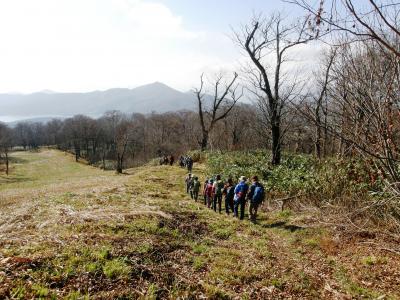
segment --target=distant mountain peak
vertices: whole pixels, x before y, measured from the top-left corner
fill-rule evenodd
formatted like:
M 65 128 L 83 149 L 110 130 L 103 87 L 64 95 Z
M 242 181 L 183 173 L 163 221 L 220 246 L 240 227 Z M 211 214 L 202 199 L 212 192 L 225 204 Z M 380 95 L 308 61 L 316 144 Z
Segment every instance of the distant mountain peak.
M 147 84 L 137 87 L 138 88 L 166 88 L 175 90 L 175 89 L 161 82 L 157 81 L 152 83 Z

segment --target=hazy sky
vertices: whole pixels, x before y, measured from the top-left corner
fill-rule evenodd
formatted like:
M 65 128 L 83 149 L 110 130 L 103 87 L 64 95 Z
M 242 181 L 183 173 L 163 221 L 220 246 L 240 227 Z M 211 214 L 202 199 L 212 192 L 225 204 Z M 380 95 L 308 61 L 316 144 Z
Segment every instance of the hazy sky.
M 277 9 L 292 13 L 302 13 L 296 8 L 277 0 L 35 0 L 0 0 L 0 92 L 21 92 L 26 93 L 46 89 L 58 91 L 81 91 L 102 90 L 115 87 L 132 87 L 156 81 L 160 81 L 180 90 L 187 90 L 196 85 L 200 72 L 231 68 L 240 57 L 239 52 L 229 37 L 231 31 L 230 26 L 236 27 L 249 20 L 254 11 L 262 11 L 267 14 Z

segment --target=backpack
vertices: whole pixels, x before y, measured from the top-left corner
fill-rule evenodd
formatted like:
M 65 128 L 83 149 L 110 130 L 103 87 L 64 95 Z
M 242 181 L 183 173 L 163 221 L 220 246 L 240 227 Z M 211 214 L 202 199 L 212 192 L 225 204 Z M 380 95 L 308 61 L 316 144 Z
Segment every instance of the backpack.
M 213 186 L 210 182 L 209 184 L 208 182 L 206 190 L 206 194 L 207 196 L 211 196 L 212 194 Z
M 221 181 L 217 181 L 216 183 L 215 190 L 215 194 L 218 195 L 222 195 L 222 192 L 224 187 L 224 183 Z
M 244 198 L 246 195 L 248 187 L 245 183 L 239 183 L 235 188 L 234 193 L 235 193 L 234 197 L 234 201 L 239 201 L 240 199 L 244 199 Z
M 198 192 L 200 188 L 200 182 L 197 180 L 193 182 L 193 190 Z
M 265 195 L 264 188 L 261 184 L 257 184 L 255 187 L 252 199 L 253 202 L 261 203 L 264 199 Z
M 191 190 L 193 189 L 194 185 L 194 179 L 192 178 L 188 181 L 188 185 Z
M 229 186 L 231 187 L 227 187 L 226 194 L 226 198 L 229 199 L 233 199 L 234 197 L 234 191 L 235 187 L 233 186 Z

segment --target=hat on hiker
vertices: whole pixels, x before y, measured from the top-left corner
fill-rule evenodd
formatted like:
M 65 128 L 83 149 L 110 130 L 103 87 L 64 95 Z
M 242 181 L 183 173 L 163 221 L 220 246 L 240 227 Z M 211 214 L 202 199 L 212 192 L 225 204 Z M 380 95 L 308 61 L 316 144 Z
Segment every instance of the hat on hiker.
M 240 176 L 239 180 L 241 181 L 245 181 L 248 179 L 244 176 Z

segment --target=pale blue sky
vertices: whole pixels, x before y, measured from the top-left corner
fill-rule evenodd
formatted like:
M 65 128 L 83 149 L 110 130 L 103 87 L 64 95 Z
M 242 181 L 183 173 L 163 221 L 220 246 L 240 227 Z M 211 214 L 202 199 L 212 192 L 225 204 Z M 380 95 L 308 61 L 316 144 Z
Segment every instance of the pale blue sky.
M 98 89 L 102 90 L 117 87 L 132 87 L 156 81 L 160 81 L 180 90 L 187 90 L 196 85 L 201 72 L 214 72 L 220 69 L 233 70 L 238 60 L 243 58 L 229 37 L 231 31 L 230 26 L 236 27 L 249 20 L 254 11 L 268 14 L 279 9 L 292 14 L 301 14 L 301 10 L 277 0 L 115 0 L 1 0 L 0 7 L 0 92 L 21 92 L 26 93 L 46 89 L 58 91 L 89 91 Z
M 220 30 L 229 30 L 229 25 L 235 25 L 241 22 L 245 22 L 252 16 L 253 12 L 263 12 L 267 14 L 274 11 L 295 12 L 298 14 L 304 13 L 298 7 L 285 3 L 279 0 L 196 0 L 160 0 L 159 2 L 164 4 L 177 14 L 183 16 L 187 25 L 194 29 L 206 29 L 213 30 L 217 28 Z

